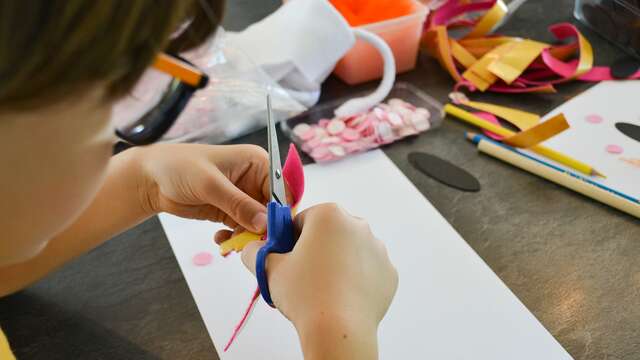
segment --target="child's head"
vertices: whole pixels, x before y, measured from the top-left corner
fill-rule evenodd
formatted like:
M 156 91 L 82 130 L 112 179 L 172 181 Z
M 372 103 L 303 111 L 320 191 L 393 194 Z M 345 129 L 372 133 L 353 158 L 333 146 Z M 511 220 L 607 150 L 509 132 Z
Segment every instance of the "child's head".
M 0 202 L 0 263 L 20 260 L 31 256 L 53 235 L 69 224 L 89 203 L 99 188 L 107 167 L 114 139 L 109 117 L 111 105 L 120 96 L 128 92 L 160 51 L 179 52 L 197 46 L 213 33 L 222 16 L 223 0 L 112 0 L 106 1 L 84 0 L 0 0 L 0 161 L 1 171 Z M 13 258 L 4 255 L 10 248 Z

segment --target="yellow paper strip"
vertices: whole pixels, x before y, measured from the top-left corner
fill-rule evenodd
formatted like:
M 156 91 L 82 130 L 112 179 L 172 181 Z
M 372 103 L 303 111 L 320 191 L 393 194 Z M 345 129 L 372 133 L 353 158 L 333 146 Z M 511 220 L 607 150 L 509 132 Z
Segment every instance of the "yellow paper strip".
M 488 70 L 489 65 L 498 59 L 503 55 L 510 51 L 514 44 L 512 41 L 501 45 L 497 47 L 485 55 L 464 72 L 462 76 L 475 86 L 481 91 L 485 91 L 488 87 L 497 81 L 499 78 Z
M 536 145 L 548 139 L 569 128 L 569 125 L 566 119 L 562 113 L 561 113 L 533 127 L 515 134 L 512 136 L 504 139 L 503 142 L 509 145 L 522 148 L 528 148 Z
M 451 52 L 454 58 L 466 68 L 470 67 L 478 60 L 455 40 L 451 40 Z
M 521 130 L 526 130 L 537 125 L 540 121 L 540 116 L 536 114 L 508 107 L 506 107 L 488 103 L 471 101 L 464 101 L 463 104 L 474 109 L 490 113 L 509 122 Z
M 508 84 L 510 84 L 518 78 L 541 53 L 544 49 L 550 47 L 546 44 L 530 40 L 513 41 L 514 46 L 505 54 L 489 65 L 488 70 Z
M 478 22 L 474 27 L 470 33 L 466 35 L 466 38 L 474 38 L 484 36 L 490 33 L 498 22 L 507 14 L 508 8 L 502 0 L 498 0 L 494 5 Z
M 575 73 L 574 78 L 576 78 L 588 72 L 592 69 L 593 65 L 593 49 L 591 45 L 585 37 L 579 32 L 577 32 L 580 55 L 579 62 Z

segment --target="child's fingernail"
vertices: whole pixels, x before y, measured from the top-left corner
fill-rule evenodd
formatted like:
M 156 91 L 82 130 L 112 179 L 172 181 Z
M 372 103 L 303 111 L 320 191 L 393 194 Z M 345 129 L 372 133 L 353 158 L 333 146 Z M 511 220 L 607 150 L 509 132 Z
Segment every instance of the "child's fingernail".
M 264 212 L 259 212 L 254 216 L 252 220 L 252 224 L 254 227 L 256 229 L 261 233 L 265 231 L 267 226 L 267 216 Z

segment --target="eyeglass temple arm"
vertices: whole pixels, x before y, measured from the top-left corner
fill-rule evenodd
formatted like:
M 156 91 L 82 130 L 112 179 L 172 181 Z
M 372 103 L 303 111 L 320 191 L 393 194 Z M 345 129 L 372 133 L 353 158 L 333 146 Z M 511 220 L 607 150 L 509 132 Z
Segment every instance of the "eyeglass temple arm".
M 195 67 L 181 60 L 161 52 L 156 58 L 153 64 L 153 67 L 158 70 L 168 74 L 196 88 L 201 88 L 205 86 L 208 80 L 208 77 Z

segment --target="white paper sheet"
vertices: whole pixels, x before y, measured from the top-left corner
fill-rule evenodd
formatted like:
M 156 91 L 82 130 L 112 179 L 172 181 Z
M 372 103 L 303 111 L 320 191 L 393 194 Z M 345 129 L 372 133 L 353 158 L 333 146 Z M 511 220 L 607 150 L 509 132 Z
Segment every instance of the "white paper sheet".
M 351 213 L 366 218 L 377 236 L 385 241 L 392 259 L 399 271 L 400 283 L 397 295 L 379 331 L 380 359 L 489 360 L 542 360 L 571 359 L 569 355 L 422 195 L 382 152 L 378 150 L 329 165 L 313 165 L 305 167 L 307 183 L 302 208 L 322 202 L 338 202 Z M 295 331 L 287 320 L 260 300 L 248 324 L 227 354 L 221 351 L 248 302 L 257 283 L 243 267 L 237 254 L 225 259 L 217 256 L 211 266 L 197 267 L 190 262 L 193 255 L 202 250 L 217 252 L 211 239 L 218 226 L 204 222 L 182 220 L 172 216 L 162 215 L 161 220 L 192 293 L 221 359 L 302 359 Z
M 607 179 L 593 178 L 594 181 L 640 200 L 640 169 L 620 159 L 640 159 L 640 142 L 627 137 L 616 129 L 614 125 L 618 122 L 626 122 L 640 126 L 640 81 L 607 81 L 596 85 L 550 112 L 545 118 L 549 118 L 561 112 L 565 115 L 570 125 L 570 129 L 546 141 L 544 145 L 564 153 L 590 165 L 607 176 Z M 621 154 L 611 154 L 606 151 L 607 145 L 619 145 L 625 151 Z M 604 121 L 598 124 L 589 123 L 584 119 L 589 115 L 593 114 L 601 116 Z M 550 160 L 531 152 L 531 155 L 549 162 Z

